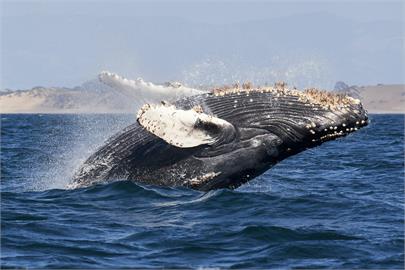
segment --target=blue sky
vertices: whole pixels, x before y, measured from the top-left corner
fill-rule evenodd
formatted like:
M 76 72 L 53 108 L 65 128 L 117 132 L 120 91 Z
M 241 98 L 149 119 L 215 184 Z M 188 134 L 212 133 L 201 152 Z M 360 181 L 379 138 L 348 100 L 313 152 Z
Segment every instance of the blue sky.
M 284 80 L 299 87 L 317 87 L 330 88 L 339 80 L 358 85 L 404 83 L 404 1 L 324 1 L 320 2 L 298 1 L 261 1 L 257 2 L 227 1 L 185 1 L 181 2 L 163 1 L 6 1 L 2 0 L 1 8 L 1 88 L 22 89 L 38 86 L 75 86 L 95 77 L 102 70 L 109 70 L 131 78 L 141 77 L 154 82 L 177 80 L 192 84 L 219 84 L 247 80 L 257 83 L 271 83 L 276 80 Z

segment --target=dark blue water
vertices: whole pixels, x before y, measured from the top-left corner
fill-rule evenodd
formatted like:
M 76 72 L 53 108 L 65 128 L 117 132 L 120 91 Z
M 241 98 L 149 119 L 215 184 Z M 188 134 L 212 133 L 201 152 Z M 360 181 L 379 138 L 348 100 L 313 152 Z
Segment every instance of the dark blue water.
M 262 176 L 236 190 L 220 190 L 204 193 L 186 189 L 162 188 L 138 185 L 124 181 L 82 189 L 68 190 L 63 189 L 76 168 L 107 137 L 133 120 L 132 115 L 1 115 L 1 267 L 61 268 L 132 267 L 200 268 L 205 267 L 236 268 L 377 268 L 381 269 L 404 268 L 404 115 L 371 115 L 371 125 L 354 134 L 300 154 L 282 162 Z

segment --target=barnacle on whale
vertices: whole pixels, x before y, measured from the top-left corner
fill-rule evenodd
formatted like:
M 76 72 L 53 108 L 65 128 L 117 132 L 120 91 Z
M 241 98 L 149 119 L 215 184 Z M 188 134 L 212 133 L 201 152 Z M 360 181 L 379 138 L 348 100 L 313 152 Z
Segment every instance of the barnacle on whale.
M 275 93 L 277 97 L 282 96 L 293 96 L 298 97 L 300 101 L 310 104 L 315 104 L 320 105 L 325 108 L 330 108 L 335 109 L 338 107 L 346 107 L 350 105 L 355 105 L 360 104 L 360 100 L 356 99 L 345 94 L 339 93 L 335 93 L 329 92 L 325 90 L 321 90 L 314 88 L 305 89 L 302 91 L 296 89 L 295 87 L 291 89 L 287 88 L 287 84 L 281 81 L 275 83 L 274 87 L 262 86 L 258 86 L 254 87 L 250 82 L 243 83 L 241 89 L 237 83 L 232 87 L 226 86 L 215 88 L 211 90 L 215 96 L 221 96 L 238 93 L 247 94 L 251 92 L 258 92 L 262 93 L 266 92 Z

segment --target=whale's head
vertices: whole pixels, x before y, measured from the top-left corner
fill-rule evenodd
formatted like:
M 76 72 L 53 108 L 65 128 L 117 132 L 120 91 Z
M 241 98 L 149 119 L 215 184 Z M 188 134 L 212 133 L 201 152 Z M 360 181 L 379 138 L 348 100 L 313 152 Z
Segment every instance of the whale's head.
M 325 142 L 343 137 L 367 125 L 368 121 L 367 113 L 358 99 L 345 95 L 311 89 L 301 91 L 293 89 L 287 89 L 281 84 L 274 87 L 250 89 L 218 89 L 204 101 L 204 111 L 228 122 L 236 129 L 234 133 L 228 131 L 225 140 L 222 136 L 222 141 L 206 148 L 206 151 L 201 154 L 202 157 L 210 157 L 214 168 L 212 172 L 219 174 L 210 181 L 203 182 L 199 188 L 205 190 L 224 187 L 236 187 L 248 181 L 261 174 L 275 164 L 288 157 L 310 148 L 318 146 Z

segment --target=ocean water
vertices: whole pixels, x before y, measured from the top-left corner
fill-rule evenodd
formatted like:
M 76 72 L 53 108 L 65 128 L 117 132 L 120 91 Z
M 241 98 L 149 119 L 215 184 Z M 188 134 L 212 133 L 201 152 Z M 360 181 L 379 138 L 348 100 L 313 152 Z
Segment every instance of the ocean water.
M 205 193 L 182 188 L 168 188 L 140 185 L 125 181 L 73 190 L 64 189 L 74 171 L 107 137 L 134 120 L 132 115 L 1 115 L 1 267 L 55 268 L 116 268 L 121 267 L 144 268 L 211 268 L 369 268 L 388 269 L 404 267 L 404 115 L 371 115 L 371 124 L 356 133 L 302 153 L 283 161 L 260 177 L 235 190 L 218 190 Z

